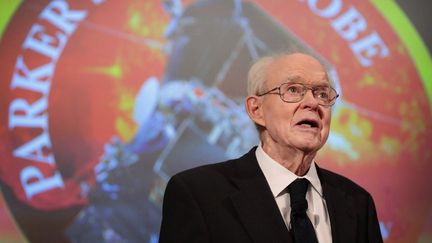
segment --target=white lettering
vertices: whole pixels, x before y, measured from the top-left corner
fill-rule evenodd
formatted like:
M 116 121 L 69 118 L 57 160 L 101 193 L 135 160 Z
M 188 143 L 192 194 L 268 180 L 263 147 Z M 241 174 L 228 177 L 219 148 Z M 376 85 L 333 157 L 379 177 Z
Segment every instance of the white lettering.
M 308 6 L 313 13 L 323 18 L 329 19 L 331 25 L 338 35 L 347 41 L 351 50 L 362 66 L 367 67 L 373 65 L 373 57 L 386 58 L 389 54 L 389 50 L 376 31 L 369 31 L 366 19 L 364 17 L 355 7 L 351 6 L 345 12 L 341 14 L 343 6 L 342 0 L 333 0 L 325 6 L 318 7 L 319 0 L 308 0 L 307 2 Z M 298 0 L 302 2 L 304 0 Z
M 36 194 L 37 194 L 57 188 L 64 188 L 64 184 L 59 172 L 56 172 L 53 176 L 45 178 L 41 172 L 37 167 L 31 166 L 27 166 L 21 171 L 20 176 L 20 180 L 25 192 L 26 196 L 29 200 L 31 198 Z
M 32 91 L 38 92 L 44 95 L 48 95 L 50 88 L 50 83 L 47 79 L 51 76 L 54 71 L 54 67 L 55 67 L 53 63 L 49 63 L 31 70 L 29 70 L 24 61 L 22 56 L 19 56 L 17 60 L 16 68 L 12 78 L 11 89 L 20 88 Z M 23 73 L 23 75 L 20 74 Z
M 352 6 L 346 12 L 330 23 L 332 26 L 341 37 L 349 41 L 354 41 L 359 35 L 359 33 L 365 31 L 367 28 L 367 23 L 363 16 Z
M 18 96 L 13 99 L 9 107 L 9 117 L 8 124 L 10 129 L 21 128 L 28 128 L 28 131 L 22 130 L 26 142 L 13 151 L 14 156 L 34 162 L 43 164 L 35 164 L 23 168 L 20 173 L 20 181 L 28 199 L 37 194 L 57 188 L 63 188 L 64 184 L 60 173 L 57 168 L 48 131 L 48 98 L 51 87 L 52 77 L 55 71 L 57 61 L 62 53 L 70 35 L 75 31 L 79 24 L 88 15 L 86 10 L 71 10 L 66 0 L 54 0 L 49 2 L 39 16 L 39 22 L 32 25 L 28 34 L 22 45 L 23 53 L 18 56 L 10 87 L 12 90 L 21 89 L 32 92 L 41 97 L 35 101 L 34 94 L 29 98 Z M 48 166 L 53 175 L 49 177 L 44 176 L 38 166 Z M 30 66 L 25 62 L 27 57 L 32 61 Z M 39 56 L 51 58 L 48 62 L 43 58 Z M 41 133 L 34 129 L 43 129 Z M 19 91 L 17 95 L 23 95 Z
M 42 162 L 47 164 L 54 165 L 55 161 L 52 152 L 50 151 L 51 147 L 51 142 L 47 132 L 43 132 L 42 134 L 26 143 L 13 151 L 14 156 L 29 160 Z
M 54 60 L 57 60 L 61 53 L 64 47 L 67 40 L 66 35 L 60 32 L 57 32 L 55 37 L 49 35 L 44 32 L 44 27 L 38 24 L 34 24 L 31 28 L 29 35 L 26 39 L 23 45 L 23 49 L 30 49 L 45 56 L 49 57 Z M 36 37 L 39 36 L 39 38 Z
M 374 30 L 374 32 L 367 36 L 357 41 L 352 43 L 350 46 L 353 52 L 359 61 L 363 66 L 371 66 L 373 63 L 372 59 L 374 56 L 378 56 L 382 58 L 386 57 L 390 54 L 388 49 L 378 34 Z
M 312 12 L 321 17 L 326 18 L 332 18 L 336 16 L 341 10 L 342 6 L 342 4 L 341 0 L 334 0 L 326 7 L 321 9 L 317 7 L 318 0 L 309 0 L 308 2 L 309 8 L 310 8 Z
M 62 0 L 57 0 L 52 2 L 41 12 L 40 18 L 47 20 L 68 35 L 72 34 L 77 26 L 78 22 L 82 21 L 87 15 L 87 11 L 81 10 L 69 10 L 68 3 Z
M 9 108 L 9 128 L 22 127 L 41 128 L 45 130 L 47 127 L 47 114 L 43 113 L 47 108 L 48 103 L 46 97 L 43 97 L 30 105 L 26 100 L 20 98 L 13 100 Z

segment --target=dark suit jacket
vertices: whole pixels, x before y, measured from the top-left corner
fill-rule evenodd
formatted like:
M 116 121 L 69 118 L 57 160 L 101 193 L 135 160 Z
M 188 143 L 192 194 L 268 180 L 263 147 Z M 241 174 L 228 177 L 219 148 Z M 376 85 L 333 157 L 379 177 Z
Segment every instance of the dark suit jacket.
M 241 158 L 220 163 L 203 166 L 182 172 L 172 177 L 167 185 L 164 198 L 160 242 L 219 242 L 223 243 L 258 242 L 292 242 L 291 237 L 275 201 L 265 177 L 260 168 L 255 156 L 255 147 Z M 324 169 L 317 168 L 322 185 L 324 195 L 329 213 L 333 242 L 347 243 L 360 242 L 382 242 L 376 211 L 372 197 L 368 192 L 348 179 Z

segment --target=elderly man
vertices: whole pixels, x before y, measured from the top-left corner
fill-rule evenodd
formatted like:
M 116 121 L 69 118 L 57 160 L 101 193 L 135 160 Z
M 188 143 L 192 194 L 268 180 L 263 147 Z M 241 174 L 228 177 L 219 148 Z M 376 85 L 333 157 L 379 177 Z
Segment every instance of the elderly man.
M 262 58 L 251 67 L 248 79 L 248 96 L 246 100 L 246 110 L 258 129 L 261 143 L 240 158 L 216 164 L 203 166 L 180 173 L 172 177 L 167 186 L 164 199 L 162 224 L 160 234 L 160 242 L 333 242 L 382 242 L 377 216 L 373 200 L 369 193 L 348 179 L 319 167 L 314 160 L 316 153 L 326 142 L 329 132 L 331 117 L 331 107 L 339 96 L 331 85 L 324 67 L 314 58 L 306 54 L 296 53 Z

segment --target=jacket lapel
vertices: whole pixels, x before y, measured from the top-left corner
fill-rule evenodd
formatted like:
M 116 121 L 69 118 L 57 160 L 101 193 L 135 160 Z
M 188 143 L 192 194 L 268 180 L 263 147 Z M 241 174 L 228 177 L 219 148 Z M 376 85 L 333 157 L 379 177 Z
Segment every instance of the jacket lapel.
M 232 181 L 239 189 L 237 193 L 231 195 L 232 202 L 239 216 L 240 220 L 250 235 L 254 242 L 292 242 L 287 228 L 281 215 L 264 175 L 258 165 L 255 155 L 255 149 L 253 149 L 237 161 L 236 176 Z
M 318 173 L 320 178 L 323 189 L 323 193 L 326 203 L 329 214 L 331 226 L 332 238 L 334 243 L 343 242 L 356 242 L 356 221 L 354 213 L 355 212 L 353 198 L 349 196 L 349 194 L 340 187 L 337 182 L 328 171 L 321 169 L 317 166 Z
M 232 180 L 239 190 L 230 196 L 232 202 L 237 212 L 242 223 L 254 242 L 284 242 L 291 243 L 292 240 L 290 235 L 269 187 L 264 175 L 259 167 L 255 154 L 256 147 L 236 161 L 236 176 Z M 330 218 L 333 243 L 352 242 L 356 242 L 356 218 L 354 214 L 355 211 L 353 198 L 347 192 L 343 190 L 338 181 L 332 173 L 317 166 L 318 173 L 323 188 L 323 192 Z

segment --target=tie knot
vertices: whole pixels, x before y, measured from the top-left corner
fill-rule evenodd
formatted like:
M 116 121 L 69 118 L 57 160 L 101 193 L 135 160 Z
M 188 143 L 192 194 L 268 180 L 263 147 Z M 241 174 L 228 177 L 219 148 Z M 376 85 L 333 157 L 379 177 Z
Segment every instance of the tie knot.
M 298 178 L 288 186 L 289 196 L 290 194 L 291 206 L 292 208 L 298 210 L 302 210 L 302 211 L 307 209 L 307 202 L 305 198 L 309 183 L 308 179 L 302 178 Z

